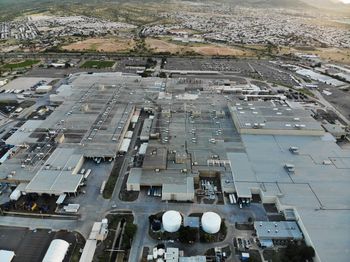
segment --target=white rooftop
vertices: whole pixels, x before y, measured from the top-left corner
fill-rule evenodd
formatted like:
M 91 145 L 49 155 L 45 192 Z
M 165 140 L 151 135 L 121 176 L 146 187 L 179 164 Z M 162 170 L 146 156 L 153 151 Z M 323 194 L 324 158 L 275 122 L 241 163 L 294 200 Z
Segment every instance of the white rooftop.
M 350 182 L 350 151 L 342 149 L 334 142 L 321 137 L 305 136 L 244 135 L 242 139 L 246 152 L 240 153 L 227 153 L 228 158 L 231 162 L 232 170 L 238 195 L 245 197 L 253 191 L 261 193 L 262 197 L 270 201 L 274 199 L 279 202 L 282 208 L 295 208 L 298 224 L 306 228 L 306 237 L 313 245 L 321 261 L 332 261 L 335 256 L 338 261 L 348 261 L 350 238 L 350 193 L 348 189 Z M 285 163 L 292 163 L 295 167 L 295 174 L 289 174 L 284 167 Z M 294 154 L 290 151 L 290 147 L 298 147 L 300 153 Z M 338 243 L 332 246 L 328 243 Z

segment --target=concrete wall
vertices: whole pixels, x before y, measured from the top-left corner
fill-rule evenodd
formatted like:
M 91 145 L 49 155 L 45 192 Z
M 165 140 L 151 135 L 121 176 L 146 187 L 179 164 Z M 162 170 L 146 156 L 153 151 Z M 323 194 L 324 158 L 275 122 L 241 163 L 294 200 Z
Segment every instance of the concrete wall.
M 127 191 L 140 191 L 140 184 L 138 183 L 128 183 L 127 181 Z
M 293 129 L 273 129 L 261 128 L 257 129 L 251 128 L 240 128 L 237 126 L 239 130 L 240 134 L 244 134 L 263 135 L 290 135 L 297 136 L 295 135 L 308 136 L 320 136 L 324 135 L 325 132 L 321 130 L 313 130 Z
M 78 174 L 80 170 L 83 165 L 84 161 L 84 158 L 83 155 L 77 163 L 75 167 L 72 171 L 73 176 L 74 175 Z
M 162 200 L 164 201 L 168 200 L 181 201 L 193 201 L 194 199 L 194 193 L 173 193 L 170 192 L 166 193 L 162 193 Z

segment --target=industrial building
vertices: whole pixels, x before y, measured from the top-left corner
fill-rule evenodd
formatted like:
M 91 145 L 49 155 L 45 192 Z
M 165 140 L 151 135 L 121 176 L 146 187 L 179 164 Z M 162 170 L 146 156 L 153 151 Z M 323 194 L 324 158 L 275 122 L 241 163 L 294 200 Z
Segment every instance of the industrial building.
M 15 253 L 12 251 L 4 250 L 0 250 L 0 261 L 7 262 L 11 262 L 15 256 Z
M 37 172 L 37 173 L 29 183 L 25 189 L 25 193 L 34 193 L 54 195 L 60 195 L 66 193 L 76 193 L 79 186 L 83 179 L 83 175 L 77 174 L 81 167 L 83 163 L 84 159 L 83 155 L 75 153 L 75 149 L 65 148 L 57 148 L 43 166 L 41 170 Z
M 75 195 L 84 179 L 79 172 L 86 161 L 111 161 L 118 155 L 127 155 L 131 160 L 127 174 L 126 190 L 133 191 L 159 189 L 163 201 L 198 201 L 202 198 L 217 201 L 218 195 L 228 193 L 237 195 L 237 202 L 250 201 L 258 194 L 262 203 L 275 203 L 279 213 L 284 214 L 289 223 L 255 225 L 258 237 L 267 245 L 275 240 L 267 234 L 274 228 L 276 240 L 304 238 L 307 244 L 315 248 L 317 261 L 329 261 L 338 256 L 340 261 L 346 261 L 349 239 L 349 194 L 350 150 L 339 147 L 335 137 L 341 131 L 327 125 L 323 126 L 312 117 L 313 113 L 300 103 L 274 99 L 267 101 L 246 101 L 235 99 L 233 94 L 227 99 L 220 93 L 213 93 L 209 81 L 203 81 L 200 92 L 190 84 L 184 84 L 178 79 L 168 79 L 167 92 L 163 92 L 152 77 L 140 80 L 140 77 L 118 73 L 106 73 L 92 74 L 82 73 L 73 75 L 49 99 L 57 108 L 44 120 L 29 120 L 7 139 L 6 143 L 14 146 L 6 161 L 0 167 L 0 181 L 18 185 L 14 199 L 19 192 L 58 195 Z M 202 216 L 201 225 L 206 233 L 215 234 L 220 230 L 221 217 L 217 214 L 210 212 Z M 170 217 L 163 218 L 164 231 L 175 232 L 183 224 L 192 224 L 180 214 L 170 213 Z M 169 251 L 168 261 L 193 261 L 181 257 Z M 137 125 L 139 133 L 133 130 Z
M 292 221 L 297 221 L 298 227 L 307 243 L 315 248 L 317 260 L 327 261 L 346 249 L 346 245 L 350 240 L 344 232 L 348 230 L 348 220 L 349 214 L 347 210 L 349 195 L 346 189 L 347 179 L 350 166 L 348 162 L 349 150 L 338 147 L 334 136 L 326 131 L 313 117 L 313 113 L 298 103 L 280 100 L 223 102 L 219 95 L 209 109 L 204 95 L 199 95 L 197 99 L 186 102 L 178 97 L 173 97 L 171 109 L 154 118 L 153 122 L 158 120 L 160 139 L 148 139 L 148 146 L 143 163 L 136 175 L 129 175 L 129 189 L 136 188 L 162 186 L 162 200 L 182 200 L 188 188 L 193 188 L 194 199 L 201 190 L 197 186 L 201 179 L 219 174 L 222 192 L 235 193 L 239 201 L 251 201 L 254 194 L 259 195 L 263 203 L 275 203 L 279 212 L 287 214 Z M 341 240 L 339 246 L 331 248 L 326 243 Z M 201 114 L 192 115 L 194 107 Z M 167 101 L 164 107 L 168 109 L 168 99 L 163 99 Z M 328 226 L 332 226 L 333 230 L 329 233 Z M 224 114 L 215 114 L 223 110 Z M 188 183 L 192 184 L 193 180 L 193 186 L 187 187 Z M 290 210 L 294 210 L 292 216 Z M 328 239 L 323 238 L 326 234 Z
M 303 235 L 298 225 L 295 221 L 282 221 L 276 222 L 258 221 L 254 221 L 254 228 L 256 232 L 258 238 L 262 247 L 269 247 L 273 246 L 273 243 L 282 244 L 287 244 L 290 240 L 297 241 L 303 239 Z
M 207 261 L 206 256 L 193 256 L 187 257 L 189 256 L 184 256 L 183 251 L 178 248 L 170 247 L 165 248 L 167 249 L 159 248 L 160 249 L 155 248 L 152 250 L 154 254 L 149 254 L 147 257 L 147 261 L 157 261 L 176 262 L 205 262 Z
M 121 84 L 116 84 L 115 80 L 119 79 L 125 82 L 138 80 L 139 76 L 125 75 L 118 73 L 106 73 L 96 74 L 78 73 L 70 77 L 67 84 L 60 86 L 50 97 L 50 102 L 56 106 L 55 110 L 44 120 L 28 120 L 6 139 L 5 143 L 14 147 L 7 154 L 7 159 L 0 167 L 0 181 L 15 184 L 22 184 L 21 189 L 23 193 L 34 193 L 56 195 L 60 195 L 64 193 L 72 194 L 76 193 L 83 178 L 77 173 L 86 159 L 101 161 L 114 159 L 120 150 L 128 151 L 123 140 L 128 130 L 128 127 L 134 114 L 135 106 L 121 97 L 126 96 L 125 86 Z
M 288 102 L 282 101 L 252 101 L 248 102 L 238 102 L 229 107 L 232 118 L 237 128 L 241 134 L 255 134 L 286 135 L 312 135 L 319 136 L 324 134 L 324 130 L 321 126 L 320 123 L 311 117 L 311 112 L 302 108 L 293 108 Z
M 43 262 L 63 262 L 69 248 L 69 243 L 64 240 L 60 239 L 53 239 L 43 259 Z

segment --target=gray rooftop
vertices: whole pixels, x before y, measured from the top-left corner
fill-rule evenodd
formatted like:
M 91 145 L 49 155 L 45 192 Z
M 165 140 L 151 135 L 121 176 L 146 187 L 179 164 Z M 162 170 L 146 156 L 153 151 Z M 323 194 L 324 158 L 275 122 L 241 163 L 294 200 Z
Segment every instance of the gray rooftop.
M 7 144 L 14 145 L 20 145 L 24 143 L 34 143 L 38 140 L 37 139 L 29 136 L 35 131 L 35 129 L 39 128 L 44 121 L 42 120 L 28 120 L 14 133 L 5 141 Z
M 265 201 L 277 201 L 282 209 L 294 208 L 296 217 L 301 228 L 306 228 L 306 238 L 314 247 L 319 257 L 324 261 L 332 261 L 335 255 L 339 261 L 348 261 L 346 251 L 350 242 L 350 235 L 345 232 L 350 232 L 350 192 L 348 188 L 350 181 L 350 166 L 349 162 L 350 151 L 341 148 L 326 136 L 322 137 L 308 136 L 283 136 L 261 135 L 242 135 L 245 152 L 236 152 L 228 153 L 238 195 L 242 192 L 243 197 L 253 191 L 259 192 Z M 285 163 L 292 163 L 295 167 L 295 174 L 288 174 L 284 167 Z M 292 154 L 289 149 L 293 146 L 299 148 L 299 154 Z M 339 244 L 330 246 L 329 243 L 335 243 Z
M 54 170 L 40 170 L 35 176 L 26 187 L 25 192 L 30 193 L 42 193 L 58 195 L 65 193 L 76 193 L 77 189 L 83 178 L 83 175 L 72 175 L 70 171 Z
M 45 163 L 42 168 L 33 178 L 27 186 L 25 190 L 28 193 L 43 193 L 59 195 L 63 193 L 73 193 L 77 191 L 77 189 L 83 178 L 83 176 L 77 174 L 82 164 L 83 160 L 83 154 L 75 153 L 75 149 L 69 148 L 57 148 Z
M 300 108 L 292 108 L 286 103 L 282 101 L 253 101 L 251 102 L 242 102 L 229 106 L 232 117 L 237 127 L 242 134 L 264 134 L 299 135 L 322 135 L 324 131 L 319 122 L 311 117 L 311 112 Z
M 259 239 L 270 239 L 275 240 L 273 239 L 286 240 L 290 239 L 295 240 L 299 240 L 303 239 L 303 235 L 299 228 L 298 224 L 296 222 L 292 221 L 271 222 L 263 221 L 255 221 L 254 223 L 254 227 L 256 231 L 257 235 Z

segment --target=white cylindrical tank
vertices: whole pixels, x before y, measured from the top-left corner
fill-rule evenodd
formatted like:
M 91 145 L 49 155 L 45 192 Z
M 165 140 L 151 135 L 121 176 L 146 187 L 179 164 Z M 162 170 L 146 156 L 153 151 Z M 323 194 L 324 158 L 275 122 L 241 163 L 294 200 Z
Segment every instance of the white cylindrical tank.
M 202 228 L 206 233 L 213 234 L 219 232 L 221 224 L 221 220 L 220 216 L 216 213 L 212 212 L 204 212 L 201 219 Z
M 176 211 L 172 210 L 165 212 L 162 217 L 162 221 L 164 230 L 168 232 L 174 232 L 178 231 L 180 227 L 182 222 L 182 218 L 180 213 Z
M 54 239 L 51 243 L 42 261 L 43 262 L 61 262 L 63 261 L 65 257 L 69 247 L 69 243 L 64 240 L 60 239 Z

